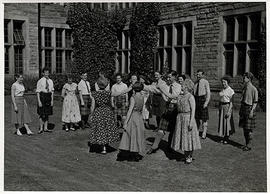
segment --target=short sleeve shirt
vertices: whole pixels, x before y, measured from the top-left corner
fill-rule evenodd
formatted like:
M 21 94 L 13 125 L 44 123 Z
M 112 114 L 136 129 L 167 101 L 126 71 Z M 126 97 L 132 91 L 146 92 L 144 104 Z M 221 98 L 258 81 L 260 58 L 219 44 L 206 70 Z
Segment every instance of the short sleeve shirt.
M 82 95 L 89 95 L 91 93 L 91 89 L 90 84 L 88 81 L 81 80 L 78 85 L 78 90 L 82 92 Z
M 25 91 L 25 88 L 23 84 L 20 84 L 16 82 L 12 84 L 11 90 L 14 90 L 14 96 L 23 96 Z
M 52 80 L 51 79 L 47 79 L 44 77 L 42 77 L 37 83 L 37 87 L 36 92 L 38 93 L 42 92 L 47 93 L 53 92 L 54 90 L 54 85 Z M 48 91 L 46 88 L 47 82 L 48 84 Z

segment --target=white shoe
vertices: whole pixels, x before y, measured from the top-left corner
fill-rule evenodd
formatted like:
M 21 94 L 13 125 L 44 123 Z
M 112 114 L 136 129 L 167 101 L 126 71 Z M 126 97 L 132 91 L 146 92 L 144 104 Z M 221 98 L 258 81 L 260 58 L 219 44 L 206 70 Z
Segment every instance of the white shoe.
M 19 136 L 22 136 L 22 132 L 21 134 L 20 130 L 17 130 L 16 134 Z
M 67 132 L 70 130 L 67 128 L 64 130 Z

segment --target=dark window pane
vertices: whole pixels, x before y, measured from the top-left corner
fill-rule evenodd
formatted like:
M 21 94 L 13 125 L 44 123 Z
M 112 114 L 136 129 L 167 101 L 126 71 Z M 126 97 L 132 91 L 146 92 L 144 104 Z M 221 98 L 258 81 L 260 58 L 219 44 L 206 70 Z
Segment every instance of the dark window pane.
M 177 72 L 181 74 L 182 74 L 182 68 L 183 70 L 182 65 L 182 48 L 178 48 L 176 49 L 177 59 Z
M 51 35 L 52 29 L 50 28 L 46 28 L 44 29 L 45 33 L 44 31 L 45 35 L 45 47 L 51 47 Z
M 159 70 L 162 71 L 163 71 L 163 66 L 164 66 L 163 62 L 164 60 L 164 56 L 163 49 L 159 49 L 158 52 L 159 58 L 158 62 L 159 66 Z
M 165 50 L 167 55 L 167 57 L 165 63 L 167 63 L 167 66 L 169 70 L 172 70 L 172 51 L 170 47 L 169 49 L 167 49 Z
M 61 51 L 57 50 L 56 53 L 56 73 L 62 73 L 62 51 L 60 50 Z
M 49 68 L 51 74 L 52 63 L 51 50 L 45 50 L 45 67 Z
M 14 21 L 13 26 L 14 24 L 13 29 L 13 31 L 14 43 L 20 45 L 24 45 L 23 29 L 22 28 L 23 22 L 21 21 Z
M 129 8 L 129 3 L 125 3 L 125 7 L 128 8 Z
M 124 69 L 125 67 L 124 72 L 127 73 L 128 73 L 128 62 L 129 60 L 128 51 L 125 51 L 124 54 L 124 62 L 125 60 Z
M 235 19 L 233 18 L 228 18 L 225 20 L 226 24 L 226 42 L 234 42 L 234 38 L 235 26 Z
M 183 34 L 183 28 L 181 24 L 180 24 L 176 26 L 177 32 L 177 45 L 183 45 L 183 39 L 182 41 L 183 37 L 182 38 Z
M 7 47 L 5 47 L 5 60 L 4 58 L 5 62 L 5 74 L 9 74 L 9 48 Z
M 188 47 L 186 49 L 185 47 L 186 59 L 186 66 L 185 64 L 186 68 L 185 74 L 191 75 L 191 49 L 192 48 Z
M 62 47 L 62 29 L 57 29 L 56 32 L 56 47 Z
M 15 73 L 17 73 L 22 74 L 23 72 L 23 49 L 20 47 L 15 47 L 14 50 L 14 57 L 15 69 Z
M 72 59 L 72 51 L 67 50 L 65 54 L 65 58 L 66 70 L 64 71 L 69 72 L 71 71 Z
M 128 49 L 129 47 L 129 43 L 128 39 L 129 35 L 128 36 L 128 31 L 126 31 L 124 32 L 124 36 L 125 42 L 124 49 Z
M 226 75 L 230 75 L 233 76 L 233 69 L 234 53 L 233 46 L 231 50 L 230 47 L 227 51 L 226 49 L 224 53 L 225 61 L 225 73 Z
M 100 9 L 100 3 L 94 3 L 94 9 Z
M 250 65 L 250 72 L 252 72 L 256 78 L 258 75 L 258 66 L 259 60 L 258 62 L 259 58 L 259 54 L 258 50 L 251 50 L 249 51 Z
M 238 40 L 241 41 L 246 41 L 247 39 L 247 17 L 245 16 L 240 16 L 242 17 L 238 17 L 239 29 L 239 36 Z
M 5 20 L 4 25 L 4 42 L 7 43 L 9 42 L 8 37 L 8 25 L 9 21 L 7 20 Z
M 172 46 L 172 26 L 166 26 L 167 34 L 167 46 Z
M 118 36 L 118 49 L 122 49 L 122 34 L 123 33 L 119 32 L 117 38 Z
M 260 23 L 261 25 L 260 18 L 260 14 L 255 14 L 250 16 L 251 24 L 251 40 L 257 40 L 259 39 L 260 29 Z
M 102 9 L 106 11 L 108 10 L 108 3 L 102 3 Z
M 244 45 L 239 45 L 237 46 L 238 52 L 238 67 L 237 74 L 239 75 L 243 75 L 245 71 L 246 63 L 246 44 L 242 44 Z
M 122 9 L 123 9 L 123 3 L 119 3 L 119 8 Z
M 164 30 L 162 25 L 160 28 L 159 26 L 159 46 L 164 46 Z
M 71 48 L 72 46 L 72 41 L 71 30 L 66 29 L 65 32 L 65 39 L 66 43 L 65 41 L 66 45 L 66 48 Z
M 122 72 L 122 52 L 118 52 L 117 60 L 118 62 L 119 68 L 119 72 Z
M 186 32 L 186 43 L 187 45 L 191 45 L 192 43 L 192 24 L 193 23 L 189 22 L 185 24 Z

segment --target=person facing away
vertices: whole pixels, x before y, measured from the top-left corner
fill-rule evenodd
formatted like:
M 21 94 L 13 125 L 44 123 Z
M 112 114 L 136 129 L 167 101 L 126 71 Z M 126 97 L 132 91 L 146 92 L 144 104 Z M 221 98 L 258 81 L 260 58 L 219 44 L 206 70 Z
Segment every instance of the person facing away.
M 138 161 L 142 159 L 142 155 L 146 154 L 145 153 L 145 142 L 144 133 L 145 129 L 144 124 L 142 112 L 143 110 L 144 101 L 144 97 L 141 93 L 141 92 L 143 88 L 143 84 L 139 82 L 135 82 L 132 87 L 134 91 L 134 93 L 130 99 L 130 104 L 126 119 L 124 122 L 124 127 L 123 125 L 124 131 L 120 142 L 119 149 L 120 151 L 117 157 L 117 160 L 120 161 L 126 160 L 131 161 Z
M 33 134 L 29 127 L 29 123 L 31 123 L 31 117 L 30 115 L 28 106 L 26 101 L 24 97 L 25 88 L 23 82 L 23 75 L 21 74 L 15 74 L 14 76 L 16 80 L 12 85 L 11 90 L 11 97 L 12 101 L 11 112 L 11 122 L 14 123 L 16 130 L 15 134 L 19 136 L 23 135 L 22 134 L 19 127 L 24 126 L 28 135 L 32 135 Z
M 194 95 L 196 103 L 196 106 L 195 117 L 199 130 L 202 128 L 203 130 L 202 135 L 202 139 L 204 139 L 206 138 L 208 123 L 209 117 L 208 106 L 210 99 L 211 94 L 210 89 L 209 82 L 205 79 L 204 72 L 203 70 L 199 69 L 197 72 L 197 80 L 195 84 L 194 85 Z
M 49 116 L 53 114 L 53 110 L 54 90 L 54 86 L 53 82 L 49 77 L 50 71 L 46 66 L 42 71 L 43 76 L 39 81 L 38 79 L 36 91 L 37 95 L 38 105 L 37 112 L 39 116 L 40 126 L 38 134 L 39 132 L 39 134 L 43 132 L 52 132 L 52 130 L 48 129 Z
M 81 121 L 81 118 L 79 104 L 76 95 L 77 88 L 77 84 L 73 82 L 73 80 L 71 76 L 68 76 L 67 83 L 63 86 L 62 93 L 63 102 L 62 115 L 62 122 L 65 123 L 65 130 L 68 132 L 70 130 L 76 131 L 75 130 L 74 124 L 76 124 Z
M 243 151 L 250 151 L 251 149 L 252 135 L 254 131 L 256 128 L 256 112 L 255 112 L 258 101 L 258 91 L 254 85 L 253 86 L 252 81 L 254 77 L 252 73 L 250 72 L 246 72 L 243 76 L 244 87 L 243 88 L 242 92 L 241 105 L 239 113 L 239 127 L 243 128 L 245 141 L 245 146 L 242 147 Z

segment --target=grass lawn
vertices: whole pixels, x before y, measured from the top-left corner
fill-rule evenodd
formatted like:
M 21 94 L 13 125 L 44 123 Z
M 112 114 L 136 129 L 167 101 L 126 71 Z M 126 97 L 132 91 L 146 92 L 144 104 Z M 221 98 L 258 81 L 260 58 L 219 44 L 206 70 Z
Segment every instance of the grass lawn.
M 65 132 L 61 126 L 61 119 L 62 101 L 55 100 L 54 113 L 49 122 L 56 124 L 53 133 L 49 133 L 37 134 L 38 130 L 38 117 L 36 113 L 36 96 L 27 96 L 26 98 L 31 110 L 33 121 L 30 126 L 35 135 L 30 137 L 26 136 L 19 137 L 13 134 L 15 130 L 13 124 L 10 123 L 10 111 L 11 101 L 10 96 L 5 96 L 5 115 L 4 190 L 7 191 L 150 191 L 171 191 L 180 192 L 195 191 L 199 192 L 208 191 L 226 191 L 228 192 L 239 191 L 267 192 L 266 169 L 266 113 L 257 113 L 257 128 L 254 134 L 253 150 L 249 152 L 244 152 L 239 148 L 244 142 L 242 129 L 236 128 L 236 133 L 231 137 L 231 141 L 229 145 L 222 145 L 217 142 L 218 111 L 215 109 L 210 109 L 210 117 L 208 135 L 208 139 L 201 141 L 202 149 L 194 153 L 195 161 L 190 165 L 185 165 L 180 159 L 184 156 L 180 153 L 170 154 L 166 152 L 166 141 L 161 141 L 161 149 L 155 154 L 145 156 L 141 162 L 116 162 L 117 151 L 110 152 L 106 155 L 102 155 L 94 153 L 89 153 L 87 145 L 89 130 L 78 130 L 74 132 Z M 147 130 L 146 134 L 148 141 L 152 141 L 154 134 L 151 130 Z M 236 126 L 238 122 L 238 111 L 234 113 Z M 118 143 L 110 145 L 117 149 Z

